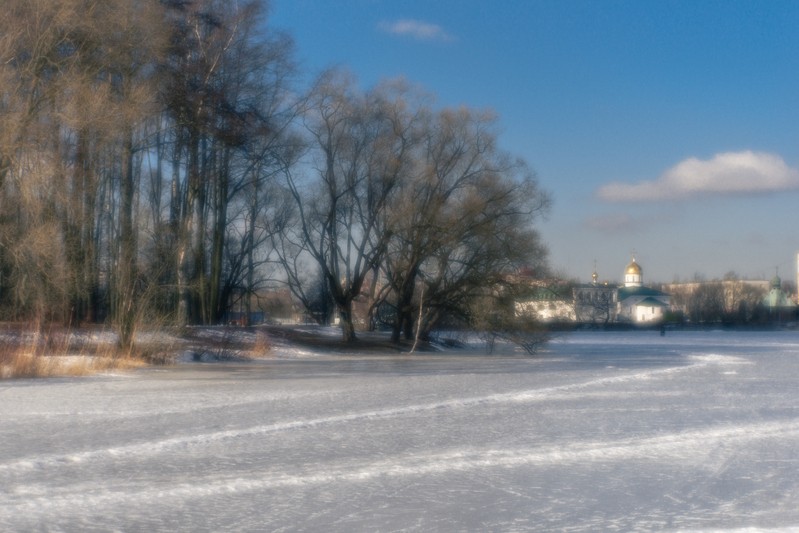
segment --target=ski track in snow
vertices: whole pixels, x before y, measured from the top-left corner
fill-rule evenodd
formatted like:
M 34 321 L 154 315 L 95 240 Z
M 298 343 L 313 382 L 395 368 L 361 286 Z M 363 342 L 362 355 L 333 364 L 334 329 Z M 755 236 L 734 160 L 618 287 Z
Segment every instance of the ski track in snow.
M 10 510 L 32 514 L 57 512 L 69 514 L 70 510 L 117 505 L 124 502 L 153 503 L 163 500 L 189 499 L 295 487 L 304 487 L 334 483 L 363 483 L 386 477 L 420 476 L 487 468 L 503 468 L 640 459 L 662 462 L 678 460 L 701 464 L 704 457 L 696 449 L 710 450 L 718 446 L 734 447 L 746 442 L 799 436 L 799 420 L 789 422 L 728 426 L 646 438 L 591 442 L 526 449 L 451 450 L 445 453 L 400 456 L 359 467 L 351 465 L 329 466 L 323 473 L 303 474 L 267 472 L 253 472 L 252 476 L 218 480 L 217 476 L 206 482 L 181 483 L 171 486 L 144 487 L 122 483 L 115 488 L 104 487 L 100 490 L 91 485 L 70 485 L 66 494 L 51 493 L 41 494 L 37 487 L 19 486 L 8 495 L 6 504 L 0 504 L 0 517 L 10 514 Z M 714 465 L 704 465 L 711 470 Z
M 672 367 L 599 378 L 589 381 L 546 388 L 447 400 L 439 402 L 411 405 L 304 420 L 299 420 L 260 425 L 247 428 L 176 437 L 154 441 L 150 440 L 129 445 L 65 454 L 40 455 L 0 465 L 0 473 L 21 473 L 32 470 L 52 468 L 67 464 L 76 464 L 98 460 L 153 456 L 173 449 L 186 448 L 222 441 L 285 431 L 298 430 L 371 419 L 382 419 L 443 409 L 453 409 L 503 403 L 529 403 L 570 398 L 569 393 L 580 390 L 628 382 L 648 380 L 666 375 L 680 373 L 712 365 L 749 364 L 744 360 L 734 357 L 711 354 L 702 356 L 691 356 L 692 364 L 680 367 Z

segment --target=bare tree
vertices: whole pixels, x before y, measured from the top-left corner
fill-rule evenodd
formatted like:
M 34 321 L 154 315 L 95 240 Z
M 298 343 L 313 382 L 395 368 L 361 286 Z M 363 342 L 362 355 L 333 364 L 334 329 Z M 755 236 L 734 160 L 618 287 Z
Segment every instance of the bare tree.
M 353 80 L 340 72 L 330 71 L 320 77 L 310 96 L 306 125 L 310 137 L 313 174 L 302 181 L 289 174 L 288 186 L 297 205 L 300 218 L 297 250 L 308 254 L 321 270 L 327 282 L 341 321 L 344 340 L 353 342 L 356 338 L 352 308 L 353 300 L 361 293 L 367 277 L 382 260 L 391 234 L 381 230 L 380 222 L 388 207 L 391 196 L 401 177 L 406 146 L 403 129 L 395 122 L 397 107 L 401 107 L 401 102 L 392 96 L 389 88 L 379 87 L 365 94 L 358 94 Z M 299 279 L 295 270 L 289 275 Z
M 616 287 L 612 286 L 598 284 L 588 287 L 574 288 L 574 295 L 575 315 L 578 322 L 585 323 L 606 325 L 615 318 L 616 304 Z
M 10 23 L 26 29 L 15 41 L 11 51 L 4 46 L 3 77 L 11 81 L 4 101 L 13 107 L 12 128 L 13 146 L 0 147 L 6 174 L 10 171 L 21 178 L 23 170 L 36 159 L 47 161 L 47 165 L 35 164 L 42 172 L 39 181 L 26 174 L 24 188 L 32 188 L 30 202 L 21 203 L 19 214 L 26 218 L 34 217 L 52 229 L 50 250 L 62 249 L 63 266 L 64 278 L 57 302 L 50 302 L 49 309 L 69 323 L 96 319 L 99 295 L 100 221 L 105 215 L 111 215 L 113 231 L 125 238 L 117 241 L 125 252 L 106 279 L 133 279 L 125 271 L 136 267 L 133 213 L 135 179 L 133 164 L 133 139 L 145 113 L 143 103 L 151 92 L 138 73 L 152 65 L 158 43 L 158 5 L 155 1 L 113 2 L 67 0 L 63 2 L 12 2 Z M 111 192 L 115 205 L 122 207 L 113 214 L 99 212 L 100 196 L 110 190 L 108 183 L 122 188 Z M 17 263 L 18 279 L 23 279 L 30 270 Z M 18 233 L 15 238 L 22 247 L 28 240 Z M 130 339 L 123 330 L 119 332 L 122 339 Z
M 742 279 L 733 272 L 728 272 L 724 277 L 722 283 L 724 294 L 724 321 L 727 322 L 749 323 L 755 318 L 762 305 L 762 301 L 766 294 L 766 290 L 762 287 Z
M 165 49 L 165 32 L 161 8 L 151 1 L 142 0 L 115 5 L 104 3 L 98 9 L 98 28 L 102 28 L 101 40 L 104 44 L 104 54 L 98 60 L 100 71 L 110 83 L 109 95 L 120 154 L 119 182 L 118 262 L 113 293 L 115 305 L 113 311 L 121 347 L 129 350 L 133 344 L 135 326 L 139 316 L 140 295 L 136 289 L 139 276 L 138 193 L 140 186 L 141 154 L 149 148 L 148 126 L 157 116 L 154 70 Z
M 66 32 L 75 15 L 74 3 L 53 4 L 41 1 L 12 1 L 6 6 L 0 24 L 0 114 L 3 126 L 0 130 L 0 223 L 0 263 L 6 272 L 0 294 L 13 295 L 11 310 L 15 318 L 32 318 L 38 322 L 54 315 L 62 318 L 64 314 L 68 276 L 58 252 L 63 250 L 57 212 L 59 191 L 63 190 L 56 179 L 63 175 L 62 155 L 59 146 L 61 120 L 56 115 L 63 74 L 70 70 L 71 50 L 62 45 L 69 40 Z
M 292 45 L 290 38 L 278 33 L 264 34 L 264 3 L 257 0 L 232 5 L 212 0 L 198 0 L 191 2 L 168 1 L 173 46 L 163 68 L 163 96 L 174 126 L 170 138 L 173 148 L 173 162 L 169 226 L 174 234 L 175 282 L 179 296 L 178 315 L 180 322 L 214 322 L 222 316 L 246 269 L 248 278 L 253 278 L 255 248 L 269 241 L 254 234 L 268 179 L 290 159 L 288 129 L 295 111 L 287 97 L 294 68 L 291 61 Z
M 713 323 L 723 321 L 725 306 L 724 289 L 720 281 L 702 283 L 689 297 L 688 302 L 688 313 L 692 322 L 697 323 Z
M 455 315 L 470 322 L 475 316 L 475 305 L 496 292 L 508 279 L 508 275 L 521 267 L 543 264 L 545 252 L 533 227 L 534 219 L 547 209 L 549 198 L 538 187 L 534 176 L 523 162 L 509 158 L 497 149 L 493 115 L 464 109 L 441 111 L 429 126 L 418 167 L 421 171 L 403 187 L 401 199 L 394 204 L 391 250 L 386 261 L 389 282 L 395 290 L 397 310 L 393 338 L 398 341 L 402 331 L 408 339 L 413 328 L 415 312 L 414 297 L 418 284 L 424 284 L 425 312 L 422 322 L 423 336 L 445 315 Z
M 225 59 L 239 34 L 241 10 L 223 11 L 217 3 L 209 0 L 192 2 L 167 1 L 171 45 L 167 59 L 162 66 L 163 98 L 174 125 L 172 140 L 173 147 L 170 221 L 169 226 L 174 231 L 176 286 L 178 297 L 178 322 L 201 321 L 205 313 L 203 300 L 206 262 L 206 242 L 205 234 L 208 218 L 208 200 L 212 182 L 210 177 L 220 175 L 219 168 L 220 151 L 225 149 L 213 134 L 218 122 L 216 99 L 223 98 L 220 79 Z

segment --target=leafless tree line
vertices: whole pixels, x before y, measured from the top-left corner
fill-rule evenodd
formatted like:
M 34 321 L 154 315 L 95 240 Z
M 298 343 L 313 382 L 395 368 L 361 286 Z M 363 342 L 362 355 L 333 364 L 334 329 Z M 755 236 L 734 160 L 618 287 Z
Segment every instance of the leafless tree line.
M 695 324 L 751 324 L 770 320 L 769 311 L 763 302 L 768 290 L 762 286 L 753 284 L 741 279 L 733 272 L 729 272 L 721 279 L 709 281 L 697 276 L 695 281 L 686 283 L 682 291 L 679 285 L 671 287 L 672 302 L 676 308 L 682 310 L 684 318 Z
M 122 346 L 131 346 L 136 325 L 152 315 L 181 323 L 217 323 L 232 306 L 252 311 L 256 294 L 271 281 L 285 282 L 307 307 L 317 273 L 343 322 L 345 339 L 356 338 L 351 308 L 356 297 L 369 297 L 374 314 L 382 304 L 394 308 L 395 339 L 417 328 L 426 331 L 446 314 L 473 319 L 500 290 L 507 273 L 520 265 L 543 265 L 544 252 L 533 224 L 549 203 L 530 170 L 498 149 L 495 117 L 466 108 L 437 110 L 430 96 L 402 81 L 388 82 L 364 91 L 345 72 L 327 71 L 307 91 L 298 90 L 291 39 L 266 25 L 266 6 L 259 0 L 233 3 L 215 0 L 9 0 L 0 27 L 0 311 L 4 319 L 70 323 L 109 321 L 117 328 Z

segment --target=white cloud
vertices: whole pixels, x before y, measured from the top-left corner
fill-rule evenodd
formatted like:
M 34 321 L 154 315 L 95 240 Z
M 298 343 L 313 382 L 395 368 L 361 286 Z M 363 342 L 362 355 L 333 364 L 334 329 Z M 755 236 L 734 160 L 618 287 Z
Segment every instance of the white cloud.
M 417 40 L 424 41 L 451 41 L 455 39 L 439 25 L 411 19 L 402 19 L 395 21 L 384 21 L 379 24 L 379 28 L 383 31 L 392 35 L 409 36 Z
M 628 202 L 685 199 L 699 196 L 762 193 L 799 189 L 799 170 L 789 167 L 780 156 L 763 152 L 744 151 L 717 154 L 712 159 L 702 160 L 695 158 L 686 159 L 669 169 L 656 179 L 632 184 L 617 182 L 610 183 L 599 188 L 596 195 L 603 200 L 619 202 Z

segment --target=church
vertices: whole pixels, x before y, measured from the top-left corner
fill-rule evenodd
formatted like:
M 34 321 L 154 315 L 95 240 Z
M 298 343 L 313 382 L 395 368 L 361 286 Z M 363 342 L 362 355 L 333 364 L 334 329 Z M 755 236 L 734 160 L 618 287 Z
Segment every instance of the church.
M 643 270 L 634 257 L 631 262 L 626 266 L 622 285 L 614 285 L 598 282 L 598 274 L 594 270 L 591 283 L 578 285 L 573 290 L 573 296 L 576 321 L 581 322 L 598 324 L 619 323 L 628 323 L 641 325 L 657 323 L 663 320 L 670 306 L 670 295 L 656 289 L 645 286 L 643 280 Z
M 793 302 L 790 295 L 782 288 L 782 279 L 776 274 L 769 283 L 769 290 L 763 298 L 762 303 L 768 314 L 770 320 L 776 320 L 778 321 L 789 320 L 796 315 L 796 303 Z

